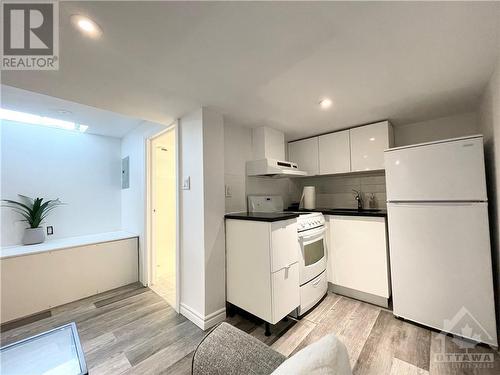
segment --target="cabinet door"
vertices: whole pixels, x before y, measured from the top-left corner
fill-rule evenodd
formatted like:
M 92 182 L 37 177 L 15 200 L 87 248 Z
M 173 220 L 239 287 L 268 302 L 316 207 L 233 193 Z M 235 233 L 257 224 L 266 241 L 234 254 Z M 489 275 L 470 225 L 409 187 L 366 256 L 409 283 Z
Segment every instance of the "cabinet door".
M 351 171 L 363 171 L 384 169 L 384 150 L 392 146 L 392 131 L 388 121 L 382 122 L 350 129 Z
M 298 263 L 294 263 L 290 267 L 284 268 L 271 274 L 272 290 L 272 319 L 271 324 L 275 324 L 278 322 L 300 305 L 299 273 L 298 267 Z
M 330 255 L 329 260 L 331 273 L 328 280 L 334 284 L 385 298 L 389 297 L 388 259 L 385 218 L 381 217 L 337 216 L 330 216 Z
M 289 157 L 290 161 L 297 163 L 300 170 L 306 171 L 310 175 L 315 175 L 319 174 L 319 166 L 318 143 L 318 137 L 315 137 L 307 139 L 288 143 L 288 149 Z
M 271 272 L 275 272 L 296 262 L 297 263 L 300 252 L 300 246 L 297 234 L 297 224 L 296 219 L 290 220 L 273 222 L 271 225 Z
M 351 162 L 349 136 L 349 130 L 342 131 L 319 136 L 319 174 L 330 174 L 350 172 L 350 164 Z

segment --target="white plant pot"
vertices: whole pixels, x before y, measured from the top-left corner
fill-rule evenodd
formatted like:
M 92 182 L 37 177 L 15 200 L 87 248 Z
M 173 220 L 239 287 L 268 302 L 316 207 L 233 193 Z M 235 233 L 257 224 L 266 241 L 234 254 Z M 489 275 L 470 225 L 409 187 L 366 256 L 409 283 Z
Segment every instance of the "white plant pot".
M 26 228 L 22 239 L 22 243 L 25 245 L 30 245 L 34 244 L 43 243 L 45 240 L 45 231 L 43 227 L 39 227 L 37 228 Z

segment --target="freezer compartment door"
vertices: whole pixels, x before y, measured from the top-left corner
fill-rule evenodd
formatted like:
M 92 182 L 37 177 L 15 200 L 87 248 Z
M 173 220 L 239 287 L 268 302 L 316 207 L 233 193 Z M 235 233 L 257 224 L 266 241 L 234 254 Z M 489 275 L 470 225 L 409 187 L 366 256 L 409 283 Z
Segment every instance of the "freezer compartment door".
M 486 203 L 475 203 L 451 204 L 388 204 L 388 219 L 393 300 L 394 315 L 441 330 L 497 346 L 492 274 L 492 268 Z
M 487 201 L 483 144 L 482 137 L 474 137 L 460 140 L 444 142 L 385 151 L 387 201 Z

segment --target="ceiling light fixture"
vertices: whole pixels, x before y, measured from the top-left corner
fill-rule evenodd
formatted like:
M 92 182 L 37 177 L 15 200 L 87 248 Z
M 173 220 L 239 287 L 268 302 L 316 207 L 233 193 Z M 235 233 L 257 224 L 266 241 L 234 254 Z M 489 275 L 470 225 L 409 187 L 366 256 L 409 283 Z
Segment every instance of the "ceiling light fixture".
M 71 115 L 72 113 L 71 111 L 63 109 L 54 109 L 51 111 L 55 112 L 60 115 Z
M 84 34 L 93 38 L 99 38 L 103 32 L 100 26 L 95 22 L 89 18 L 82 15 L 71 15 L 71 21 L 76 28 L 78 29 Z
M 323 98 L 319 103 L 319 104 L 322 109 L 326 109 L 331 107 L 332 103 L 332 100 L 328 98 Z
M 368 139 L 371 141 L 375 141 L 375 139 L 376 138 L 372 137 Z
M 67 130 L 78 131 L 83 133 L 88 129 L 87 125 L 78 124 L 74 122 L 63 120 L 47 117 L 39 116 L 23 112 L 8 110 L 9 109 L 0 108 L 0 119 L 36 125 L 40 125 L 50 127 Z

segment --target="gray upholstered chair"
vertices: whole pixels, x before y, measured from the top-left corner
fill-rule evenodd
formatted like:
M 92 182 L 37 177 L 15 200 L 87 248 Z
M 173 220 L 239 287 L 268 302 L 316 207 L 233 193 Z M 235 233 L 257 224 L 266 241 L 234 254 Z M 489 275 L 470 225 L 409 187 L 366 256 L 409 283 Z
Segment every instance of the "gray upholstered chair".
M 223 322 L 206 335 L 195 351 L 192 363 L 192 375 L 234 374 L 269 375 L 282 363 L 286 360 L 285 356 L 275 351 L 268 346 L 257 339 L 251 336 L 227 323 Z
M 280 375 L 302 375 L 306 374 L 343 375 L 352 375 L 348 353 L 344 344 L 334 335 L 327 335 L 297 353 L 289 359 L 269 347 L 257 339 L 238 329 L 226 323 L 222 323 L 204 337 L 195 351 L 192 363 L 192 375 L 268 375 L 274 372 Z

